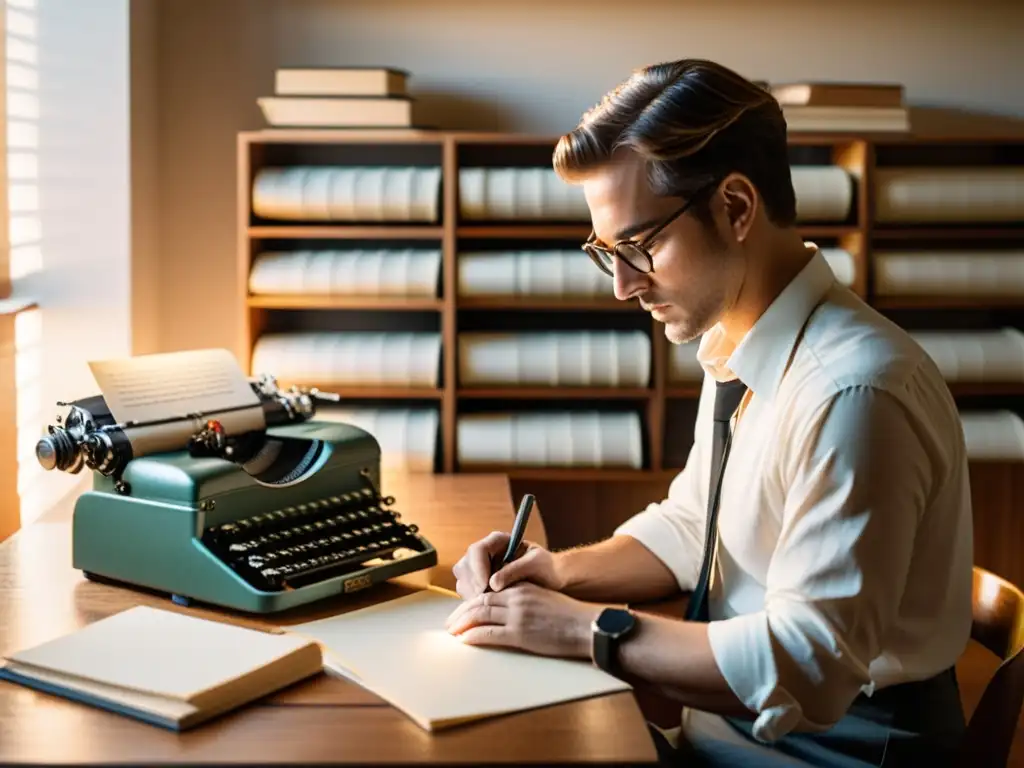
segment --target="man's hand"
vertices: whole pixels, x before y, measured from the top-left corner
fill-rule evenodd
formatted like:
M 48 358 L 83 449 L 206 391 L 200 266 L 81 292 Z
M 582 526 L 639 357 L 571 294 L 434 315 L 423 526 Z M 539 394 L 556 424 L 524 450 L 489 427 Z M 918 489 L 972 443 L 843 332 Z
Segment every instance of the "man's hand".
M 470 546 L 465 554 L 452 568 L 456 579 L 456 592 L 466 600 L 479 596 L 488 585 L 497 593 L 515 582 L 529 581 L 552 590 L 561 590 L 563 585 L 553 554 L 537 544 L 523 542 L 516 560 L 494 573 L 491 563 L 503 555 L 508 545 L 510 537 L 508 533 L 494 532 Z
M 448 631 L 470 645 L 504 646 L 542 655 L 570 658 L 589 658 L 591 646 L 591 626 L 603 607 L 577 600 L 550 589 L 525 581 L 496 592 L 483 593 L 466 600 L 452 612 L 446 624 Z

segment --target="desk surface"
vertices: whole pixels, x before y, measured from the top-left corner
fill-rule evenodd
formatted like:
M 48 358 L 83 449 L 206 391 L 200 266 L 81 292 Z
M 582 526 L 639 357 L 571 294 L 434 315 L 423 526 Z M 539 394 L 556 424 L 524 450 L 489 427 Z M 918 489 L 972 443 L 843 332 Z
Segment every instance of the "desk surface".
M 657 758 L 643 717 L 632 693 L 622 693 L 482 721 L 435 734 L 427 733 L 381 699 L 346 681 L 321 675 L 191 731 L 179 734 L 0 681 L 0 764 L 204 763 L 295 764 L 410 764 L 579 763 L 654 764 Z M 0 654 L 45 641 L 133 605 L 148 604 L 246 624 L 294 624 L 372 602 L 404 591 L 399 583 L 261 619 L 208 608 L 180 608 L 165 597 L 90 582 L 71 567 L 71 501 L 0 545 Z M 452 566 L 469 544 L 494 529 L 508 530 L 515 510 L 505 475 L 409 475 L 391 474 L 384 478 L 384 491 L 395 496 L 404 519 L 417 523 L 439 552 L 439 566 L 408 579 L 453 588 Z M 539 515 L 533 515 L 526 537 L 542 543 L 547 541 Z

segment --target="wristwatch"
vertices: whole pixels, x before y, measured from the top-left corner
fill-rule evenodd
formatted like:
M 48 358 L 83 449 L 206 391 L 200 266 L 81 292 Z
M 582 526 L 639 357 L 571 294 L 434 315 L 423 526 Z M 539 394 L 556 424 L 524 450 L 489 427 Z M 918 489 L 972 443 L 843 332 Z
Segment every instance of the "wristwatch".
M 621 641 L 634 631 L 636 624 L 636 618 L 630 610 L 615 608 L 605 608 L 594 621 L 592 625 L 592 656 L 595 663 L 599 668 L 615 676 L 619 673 L 618 648 Z

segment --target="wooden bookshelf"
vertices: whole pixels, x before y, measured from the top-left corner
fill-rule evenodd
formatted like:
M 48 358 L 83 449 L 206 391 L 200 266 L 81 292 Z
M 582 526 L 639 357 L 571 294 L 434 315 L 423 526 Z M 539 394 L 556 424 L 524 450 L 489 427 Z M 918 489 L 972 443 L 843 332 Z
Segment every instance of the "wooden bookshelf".
M 632 302 L 617 302 L 611 294 L 582 296 L 460 293 L 459 257 L 469 251 L 576 249 L 590 232 L 589 220 L 471 220 L 461 214 L 459 180 L 462 169 L 477 167 L 549 167 L 556 137 L 495 133 L 428 131 L 259 130 L 238 135 L 238 304 L 244 319 L 244 342 L 237 355 L 248 371 L 259 336 L 273 330 L 349 329 L 349 324 L 439 334 L 441 351 L 436 387 L 353 386 L 325 381 L 293 382 L 341 393 L 345 399 L 382 407 L 411 400 L 438 408 L 437 472 L 504 471 L 530 489 L 543 488 L 569 501 L 591 492 L 583 487 L 615 488 L 604 502 L 617 508 L 607 512 L 603 531 L 662 493 L 686 460 L 700 381 L 673 378 L 672 351 L 661 326 Z M 1024 327 L 1024 293 L 896 293 L 880 290 L 879 252 L 915 253 L 953 249 L 994 255 L 1024 251 L 1024 224 L 1008 220 L 904 223 L 878 220 L 879 174 L 895 166 L 1024 166 L 1024 129 L 1013 122 L 934 110 L 917 110 L 912 134 L 792 134 L 789 141 L 792 167 L 828 165 L 845 170 L 854 182 L 849 210 L 836 220 L 801 220 L 799 228 L 807 240 L 848 254 L 850 289 L 909 330 Z M 462 384 L 459 379 L 459 335 L 468 332 L 590 328 L 645 331 L 650 339 L 650 376 L 645 386 L 595 387 L 506 386 Z M 503 465 L 461 466 L 456 440 L 461 415 L 489 411 L 593 409 L 635 410 L 642 424 L 643 454 L 640 466 L 578 467 Z M 260 169 L 293 165 L 409 165 L 440 167 L 436 219 L 417 222 L 268 220 L 253 213 L 253 183 Z M 441 255 L 436 294 L 428 296 L 356 296 L 318 292 L 306 294 L 253 294 L 248 283 L 254 260 L 262 251 L 402 247 L 438 248 Z M 1020 381 L 951 381 L 951 391 L 963 407 L 1022 409 L 1024 389 Z

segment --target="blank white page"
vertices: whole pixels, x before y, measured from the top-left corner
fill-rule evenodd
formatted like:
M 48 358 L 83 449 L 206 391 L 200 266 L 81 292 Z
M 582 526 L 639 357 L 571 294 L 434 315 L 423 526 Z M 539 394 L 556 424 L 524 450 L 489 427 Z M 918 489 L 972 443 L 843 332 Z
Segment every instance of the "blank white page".
M 628 684 L 594 667 L 589 660 L 570 660 L 528 654 L 508 649 L 468 645 L 445 630 L 445 621 L 462 599 L 455 594 L 434 588 L 330 618 L 288 627 L 288 631 L 316 640 L 321 644 L 326 668 L 350 678 L 391 703 L 428 731 L 462 722 L 630 689 Z

